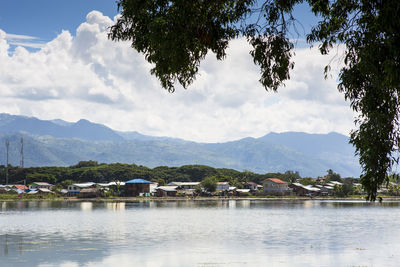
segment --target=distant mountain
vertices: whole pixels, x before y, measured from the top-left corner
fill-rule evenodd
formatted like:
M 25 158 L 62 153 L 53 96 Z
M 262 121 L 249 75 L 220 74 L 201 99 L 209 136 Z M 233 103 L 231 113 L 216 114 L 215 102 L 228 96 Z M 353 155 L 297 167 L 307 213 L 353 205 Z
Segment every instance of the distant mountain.
M 222 143 L 198 143 L 175 138 L 146 136 L 137 132 L 117 132 L 103 125 L 81 120 L 75 123 L 66 122 L 61 120 L 45 121 L 34 118 L 4 114 L 0 114 L 0 144 L 4 144 L 5 139 L 10 140 L 10 164 L 19 165 L 19 143 L 20 137 L 24 137 L 25 166 L 69 166 L 83 160 L 94 160 L 107 163 L 115 162 L 130 163 L 152 167 L 161 166 L 179 166 L 189 164 L 200 164 L 223 168 L 231 168 L 239 170 L 247 169 L 259 173 L 293 171 L 299 171 L 302 176 L 316 176 L 325 174 L 328 169 L 332 169 L 344 176 L 359 176 L 360 172 L 358 160 L 354 155 L 354 149 L 348 142 L 348 137 L 337 133 L 321 134 L 310 134 L 298 132 L 271 133 L 259 138 L 246 138 L 234 141 Z M 4 155 L 3 149 L 4 145 L 0 145 L 0 155 Z M 4 156 L 0 156 L 0 163 L 4 164 Z
M 71 123 L 60 120 L 42 120 L 32 117 L 19 116 L 2 113 L 0 116 L 0 133 L 6 134 L 10 134 L 24 132 L 34 135 L 48 135 L 60 138 L 77 138 L 92 141 L 123 141 L 124 138 L 109 128 L 103 125 L 90 122 L 82 119 L 75 123 Z

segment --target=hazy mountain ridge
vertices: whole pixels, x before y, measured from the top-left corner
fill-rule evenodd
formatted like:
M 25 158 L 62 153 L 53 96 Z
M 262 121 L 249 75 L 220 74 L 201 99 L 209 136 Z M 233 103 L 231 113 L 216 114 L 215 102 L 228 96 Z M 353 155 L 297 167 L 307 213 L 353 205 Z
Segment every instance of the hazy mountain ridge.
M 25 166 L 66 166 L 75 164 L 82 160 L 94 160 L 107 163 L 115 162 L 130 163 L 152 167 L 161 166 L 179 166 L 189 164 L 200 164 L 223 168 L 231 168 L 239 170 L 247 169 L 258 173 L 275 172 L 283 172 L 287 170 L 299 171 L 301 175 L 313 176 L 322 175 L 330 168 L 340 173 L 344 176 L 358 176 L 360 172 L 358 161 L 354 156 L 354 149 L 348 142 L 348 137 L 337 133 L 321 134 L 312 134 L 291 132 L 283 133 L 271 133 L 259 138 L 248 138 L 222 143 L 198 143 L 175 138 L 146 136 L 137 132 L 117 132 L 103 125 L 81 120 L 75 123 L 66 122 L 61 120 L 51 121 L 45 121 L 34 118 L 4 114 L 0 114 L 0 143 L 4 144 L 6 138 L 10 140 L 10 164 L 19 165 L 19 140 L 22 135 L 24 140 Z M 5 159 L 4 146 L 0 145 L 0 163 L 4 165 Z

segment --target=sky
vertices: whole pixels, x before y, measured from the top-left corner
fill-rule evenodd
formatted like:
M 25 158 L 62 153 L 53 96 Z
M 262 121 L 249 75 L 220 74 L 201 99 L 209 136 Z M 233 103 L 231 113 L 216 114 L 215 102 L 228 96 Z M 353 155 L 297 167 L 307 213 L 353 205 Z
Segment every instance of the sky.
M 231 42 L 227 51 L 227 59 L 218 62 L 211 52 L 201 64 L 197 80 L 186 90 L 178 86 L 173 94 L 162 89 L 157 79 L 150 74 L 151 65 L 126 42 L 113 42 L 107 39 L 108 27 L 112 25 L 118 12 L 116 3 L 111 0 L 83 0 L 65 1 L 43 0 L 1 0 L 0 5 L 0 113 L 29 116 L 47 120 L 60 119 L 72 122 L 85 119 L 122 131 L 135 131 L 149 135 L 174 137 L 203 142 L 223 142 L 248 137 L 259 137 L 271 132 L 299 131 L 311 133 L 326 133 L 334 131 L 347 135 L 354 126 L 353 119 L 354 115 L 343 95 L 337 91 L 337 74 L 342 62 L 336 52 L 329 56 L 321 56 L 317 49 L 300 45 L 296 49 L 295 68 L 291 73 L 291 79 L 275 93 L 266 91 L 259 82 L 260 72 L 249 54 L 250 48 L 245 40 L 240 38 Z M 303 6 L 296 13 L 306 29 L 313 22 L 306 10 Z M 330 62 L 332 67 L 329 79 L 324 80 L 323 67 Z

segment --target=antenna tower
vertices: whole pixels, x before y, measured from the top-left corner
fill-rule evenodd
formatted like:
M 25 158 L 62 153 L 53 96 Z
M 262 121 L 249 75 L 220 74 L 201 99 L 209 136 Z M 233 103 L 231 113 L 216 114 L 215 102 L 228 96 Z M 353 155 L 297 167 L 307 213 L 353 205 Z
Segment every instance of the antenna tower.
M 23 146 L 24 148 L 23 144 L 24 146 L 23 142 L 23 138 L 22 136 L 20 142 L 21 146 L 20 150 L 21 156 L 20 167 L 23 168 L 24 168 L 24 155 Z
M 8 166 L 9 162 L 8 164 L 9 160 L 9 142 L 8 138 L 5 142 L 6 146 L 6 185 L 8 185 Z

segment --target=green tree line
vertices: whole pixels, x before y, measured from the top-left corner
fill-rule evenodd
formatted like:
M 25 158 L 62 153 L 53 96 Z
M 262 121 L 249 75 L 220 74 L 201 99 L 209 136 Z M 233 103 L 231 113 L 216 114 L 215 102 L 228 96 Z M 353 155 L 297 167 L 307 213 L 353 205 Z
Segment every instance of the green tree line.
M 95 161 L 82 161 L 75 165 L 67 167 L 35 167 L 23 168 L 9 165 L 8 171 L 10 184 L 17 183 L 22 183 L 25 179 L 27 184 L 37 181 L 42 181 L 54 184 L 68 183 L 69 181 L 78 182 L 96 182 L 125 181 L 133 179 L 144 179 L 157 182 L 161 180 L 167 183 L 174 181 L 182 181 L 201 182 L 204 178 L 212 176 L 218 177 L 219 181 L 227 181 L 231 184 L 240 188 L 245 182 L 255 182 L 260 184 L 267 178 L 279 178 L 288 182 L 292 182 L 297 179 L 301 178 L 298 172 L 288 171 L 284 173 L 272 173 L 258 174 L 247 170 L 241 171 L 223 168 L 214 168 L 209 166 L 199 165 L 186 165 L 178 167 L 173 167 L 161 166 L 153 168 L 132 164 L 127 164 L 115 163 L 111 164 L 99 163 Z M 6 169 L 4 165 L 0 165 L 0 184 L 4 184 L 6 177 Z

